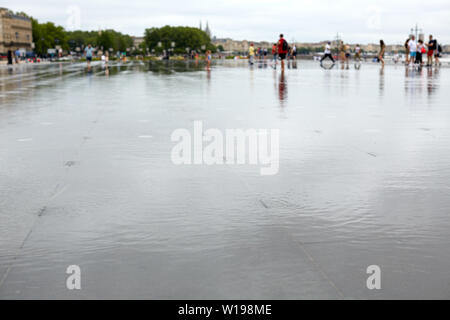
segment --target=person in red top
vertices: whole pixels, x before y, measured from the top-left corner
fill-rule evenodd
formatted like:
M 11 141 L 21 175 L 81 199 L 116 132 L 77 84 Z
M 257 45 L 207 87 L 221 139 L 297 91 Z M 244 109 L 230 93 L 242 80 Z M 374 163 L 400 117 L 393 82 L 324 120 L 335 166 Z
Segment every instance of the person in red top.
M 288 51 L 288 44 L 286 40 L 284 39 L 283 34 L 280 34 L 280 38 L 278 42 L 278 56 L 279 56 L 281 60 L 281 65 L 283 71 L 284 69 L 284 60 L 286 59 L 286 55 Z
M 272 47 L 273 63 L 274 67 L 275 67 L 277 63 L 278 47 L 276 43 L 274 43 Z

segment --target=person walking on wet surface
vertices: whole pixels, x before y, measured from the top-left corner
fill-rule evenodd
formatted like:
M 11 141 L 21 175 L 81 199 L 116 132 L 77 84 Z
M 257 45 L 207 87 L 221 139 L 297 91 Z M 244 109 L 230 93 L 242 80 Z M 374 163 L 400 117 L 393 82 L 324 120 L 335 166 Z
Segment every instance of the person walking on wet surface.
M 15 62 L 17 64 L 19 64 L 21 53 L 19 49 L 18 49 L 14 52 Z
M 108 51 L 104 51 L 106 52 L 102 55 L 101 60 L 102 58 L 102 67 L 103 69 L 107 69 L 108 67 L 109 57 L 109 53 Z
M 335 61 L 331 53 L 331 42 L 328 42 L 325 46 L 324 54 L 320 61 L 321 66 L 322 64 L 322 62 L 327 58 L 329 58 L 333 63 L 334 65 Z
M 85 48 L 85 55 L 87 63 L 88 70 L 90 70 L 91 67 L 91 63 L 93 56 L 94 49 L 92 48 L 91 44 L 87 44 L 89 45 Z
M 439 58 L 441 57 L 442 49 L 442 47 L 435 38 L 434 40 L 432 35 L 430 35 L 430 40 L 428 44 L 428 49 L 429 65 L 432 66 L 433 64 L 433 54 L 434 56 L 435 64 L 436 66 L 441 65 Z M 430 48 L 433 48 L 433 51 L 431 52 Z
M 211 70 L 211 66 L 212 54 L 210 50 L 208 50 L 206 52 L 206 56 L 207 66 L 206 68 L 208 71 Z
M 292 59 L 295 60 L 296 60 L 297 53 L 297 49 L 295 43 L 292 48 Z
M 278 50 L 277 45 L 275 42 L 272 47 L 272 51 L 273 61 L 274 68 L 276 67 L 278 56 Z
M 404 46 L 405 50 L 405 63 L 407 66 L 410 62 L 410 58 L 409 41 L 412 39 L 408 38 L 405 42 Z
M 348 66 L 349 62 L 351 55 L 351 49 L 349 44 L 347 44 L 344 46 L 345 54 L 345 60 Z
M 12 50 L 8 50 L 7 55 L 7 57 L 8 65 L 12 65 L 13 63 L 13 54 Z
M 427 52 L 424 44 L 422 40 L 419 40 L 418 43 L 417 51 L 416 56 L 416 64 L 418 64 L 420 68 L 421 67 L 423 66 L 423 54 L 425 54 Z
M 287 42 L 284 38 L 283 34 L 280 34 L 280 38 L 278 42 L 278 54 L 280 58 L 282 71 L 284 71 L 285 66 L 285 62 L 286 56 L 288 52 L 289 48 L 289 46 Z
M 410 63 L 415 64 L 416 60 L 417 48 L 417 42 L 415 41 L 415 37 L 414 34 L 408 42 L 409 53 L 410 59 L 408 64 Z
M 384 67 L 385 63 L 384 58 L 386 47 L 386 46 L 383 40 L 380 40 L 380 50 L 378 55 L 378 59 L 380 63 L 381 61 L 382 67 Z
M 249 64 L 252 65 L 254 64 L 255 52 L 254 44 L 252 43 L 251 42 L 249 49 Z
M 433 64 L 433 57 L 437 51 L 437 40 L 433 39 L 433 35 L 429 35 L 429 41 L 426 45 L 428 49 L 427 56 L 427 67 L 432 66 Z

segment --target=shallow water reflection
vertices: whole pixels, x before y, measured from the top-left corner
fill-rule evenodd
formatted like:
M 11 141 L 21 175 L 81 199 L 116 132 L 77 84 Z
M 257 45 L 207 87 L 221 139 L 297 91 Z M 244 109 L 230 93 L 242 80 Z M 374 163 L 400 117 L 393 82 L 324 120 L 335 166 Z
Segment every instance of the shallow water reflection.
M 270 61 L 261 61 L 249 68 L 247 61 L 214 61 L 211 72 L 206 72 L 204 62 L 133 61 L 125 64 L 111 62 L 108 68 L 98 62 L 88 74 L 84 64 L 25 66 L 11 70 L 0 69 L 0 280 L 0 298 L 262 298 L 449 298 L 450 192 L 450 123 L 448 69 L 423 69 L 419 71 L 398 66 L 363 64 L 359 68 L 323 70 L 317 63 L 301 61 L 289 62 L 284 73 Z M 280 172 L 273 176 L 261 176 L 257 167 L 248 165 L 222 166 L 177 166 L 171 162 L 172 132 L 179 127 L 191 130 L 195 120 L 202 120 L 206 128 L 228 129 L 273 128 L 280 130 Z M 65 270 L 69 264 L 80 264 L 84 279 L 82 292 L 73 293 L 65 289 Z M 366 288 L 366 267 L 373 264 L 380 265 L 382 272 L 382 291 L 371 291 Z

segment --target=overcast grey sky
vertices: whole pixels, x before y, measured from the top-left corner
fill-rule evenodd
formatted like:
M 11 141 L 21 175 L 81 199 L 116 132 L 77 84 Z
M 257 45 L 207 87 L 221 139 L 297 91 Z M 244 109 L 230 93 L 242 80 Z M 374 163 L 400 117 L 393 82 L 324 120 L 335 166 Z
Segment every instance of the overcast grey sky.
M 338 31 L 346 42 L 377 42 L 382 39 L 389 43 L 403 43 L 410 29 L 417 22 L 426 34 L 433 33 L 441 42 L 450 43 L 450 0 L 379 0 L 375 1 L 353 0 L 227 0 L 220 1 L 190 0 L 79 0 L 75 1 L 33 0 L 2 0 L 1 6 L 17 11 L 24 11 L 36 18 L 41 22 L 52 21 L 69 29 L 78 28 L 89 30 L 112 28 L 122 32 L 137 36 L 143 35 L 145 28 L 156 26 L 171 25 L 198 26 L 201 19 L 204 24 L 208 21 L 213 34 L 220 38 L 228 37 L 239 40 L 275 40 L 280 32 L 284 33 L 287 39 L 302 42 L 317 41 L 333 39 Z

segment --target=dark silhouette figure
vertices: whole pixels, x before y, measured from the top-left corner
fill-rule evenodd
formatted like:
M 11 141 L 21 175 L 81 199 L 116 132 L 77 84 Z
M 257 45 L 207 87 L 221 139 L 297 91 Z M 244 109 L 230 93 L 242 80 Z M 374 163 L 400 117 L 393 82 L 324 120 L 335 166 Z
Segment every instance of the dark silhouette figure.
M 7 55 L 8 65 L 12 65 L 13 63 L 13 54 L 11 50 L 8 50 Z

